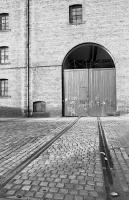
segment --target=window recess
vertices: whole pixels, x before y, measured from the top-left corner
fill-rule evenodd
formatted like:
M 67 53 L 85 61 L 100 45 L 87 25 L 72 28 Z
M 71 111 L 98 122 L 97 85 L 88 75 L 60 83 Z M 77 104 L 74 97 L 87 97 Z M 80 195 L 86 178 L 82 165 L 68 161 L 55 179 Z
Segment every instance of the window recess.
M 8 95 L 8 79 L 0 79 L 0 97 L 7 97 Z
M 82 24 L 82 4 L 77 4 L 69 6 L 69 23 L 75 25 Z
M 1 13 L 0 16 L 0 31 L 4 31 L 9 30 L 9 14 L 7 13 Z
M 6 46 L 2 46 L 1 48 L 0 46 L 0 64 L 7 64 L 9 61 L 9 53 L 8 49 L 10 49 Z

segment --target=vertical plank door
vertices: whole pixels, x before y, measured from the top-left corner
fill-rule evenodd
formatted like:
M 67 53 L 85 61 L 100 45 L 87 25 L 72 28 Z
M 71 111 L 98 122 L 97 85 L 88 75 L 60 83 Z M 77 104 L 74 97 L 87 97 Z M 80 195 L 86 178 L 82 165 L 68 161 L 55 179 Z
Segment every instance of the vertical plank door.
M 67 70 L 64 70 L 64 86 L 65 104 L 65 116 L 87 116 L 88 114 L 88 69 L 71 69 Z
M 89 69 L 89 115 L 92 116 L 105 116 L 110 115 L 116 111 L 116 84 L 115 79 L 116 81 L 115 74 L 115 69 L 113 68 L 97 68 L 95 69 Z

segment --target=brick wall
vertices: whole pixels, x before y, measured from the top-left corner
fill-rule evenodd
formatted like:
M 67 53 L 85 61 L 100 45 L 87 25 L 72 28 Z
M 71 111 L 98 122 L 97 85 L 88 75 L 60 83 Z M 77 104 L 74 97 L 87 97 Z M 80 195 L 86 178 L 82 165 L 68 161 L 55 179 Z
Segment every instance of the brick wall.
M 0 31 L 0 46 L 8 46 L 9 48 L 9 59 L 8 64 L 0 64 L 0 79 L 7 78 L 8 80 L 8 86 L 9 90 L 8 97 L 0 97 L 0 116 L 8 116 L 6 117 L 14 116 L 18 116 L 24 113 L 24 109 L 25 111 L 27 106 L 26 97 L 25 99 L 27 89 L 26 80 L 26 26 L 26 1 L 12 0 L 14 1 L 6 0 L 0 0 L 0 13 L 9 13 L 9 30 L 5 31 Z
M 57 115 L 61 115 L 62 109 L 62 78 L 61 73 L 62 63 L 65 56 L 72 48 L 81 43 L 92 42 L 102 45 L 112 54 L 116 68 L 116 77 L 117 99 L 117 109 L 121 111 L 128 112 L 129 106 L 129 94 L 128 90 L 129 86 L 129 69 L 128 65 L 129 61 L 129 41 L 128 37 L 129 33 L 129 5 L 127 0 L 112 1 L 106 0 L 97 1 L 95 0 L 68 0 L 70 1 L 62 0 L 30 0 L 30 38 L 31 42 L 30 47 L 30 65 L 31 69 L 30 78 L 30 110 L 33 111 L 33 102 L 40 100 L 46 102 L 47 110 L 53 117 L 53 113 Z M 9 46 L 10 52 L 10 61 L 8 65 L 0 65 L 0 78 L 4 78 L 8 77 L 9 81 L 9 86 L 11 93 L 11 98 L 0 98 L 1 106 L 9 105 L 9 107 L 16 107 L 21 109 L 22 111 L 27 110 L 27 73 L 26 65 L 27 67 L 26 48 L 26 0 L 0 0 L 0 13 L 9 12 L 10 26 L 10 30 L 5 32 L 0 32 L 0 46 Z M 69 5 L 76 4 L 82 3 L 83 7 L 83 23 L 77 26 L 73 25 L 69 25 Z
M 129 69 L 128 65 L 129 61 L 129 41 L 128 37 L 129 33 L 129 5 L 126 0 L 113 1 L 105 0 L 98 1 L 94 0 L 93 1 L 87 0 L 88 1 L 82 0 L 61 1 L 59 0 L 51 1 L 45 0 L 42 2 L 41 0 L 37 0 L 32 2 L 31 7 L 31 30 L 32 28 L 31 37 L 31 67 L 44 66 L 43 73 L 46 66 L 61 66 L 64 58 L 67 53 L 75 46 L 82 43 L 91 42 L 97 43 L 104 46 L 111 54 L 115 64 L 116 68 L 116 77 L 117 99 L 117 108 L 118 110 L 127 112 L 129 107 L 129 94 L 128 90 L 129 86 Z M 69 5 L 75 4 L 78 3 L 82 3 L 83 7 L 83 24 L 77 26 L 73 25 L 69 25 Z M 52 79 L 53 83 L 55 79 L 50 75 L 52 74 L 47 74 L 45 78 L 46 82 Z M 55 87 L 59 88 L 59 85 L 55 84 Z M 53 103 L 57 104 L 56 99 Z M 61 88 L 57 91 L 61 92 Z M 49 85 L 49 91 L 51 88 Z M 48 70 L 46 67 L 46 71 Z
M 32 87 L 31 104 L 31 108 L 33 111 L 33 102 L 38 101 L 45 101 L 46 105 L 46 114 L 47 112 L 49 116 L 61 116 L 61 112 L 62 108 L 61 107 L 62 101 L 61 76 L 61 66 L 55 66 L 49 67 L 45 66 L 47 67 L 41 67 L 33 68 L 31 71 L 32 83 Z
M 6 97 L 0 97 L 0 116 L 5 117 L 3 116 L 9 117 L 13 116 L 14 117 L 22 115 L 24 112 L 24 104 L 23 106 L 24 100 L 24 89 L 22 84 L 23 80 L 23 78 L 25 75 L 25 70 L 21 68 L 16 68 L 18 69 L 6 69 L 0 70 L 0 78 L 8 79 L 8 96 Z

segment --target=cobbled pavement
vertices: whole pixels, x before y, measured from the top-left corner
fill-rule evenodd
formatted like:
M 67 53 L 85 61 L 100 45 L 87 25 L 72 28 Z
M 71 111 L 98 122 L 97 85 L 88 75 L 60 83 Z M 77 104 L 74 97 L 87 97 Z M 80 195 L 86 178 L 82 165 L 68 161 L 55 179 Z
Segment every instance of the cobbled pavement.
M 68 131 L 49 148 L 36 159 L 32 162 L 9 182 L 5 185 L 4 190 L 5 197 L 12 199 L 45 200 L 51 199 L 56 200 L 60 199 L 67 200 L 105 200 L 105 193 L 103 177 L 102 169 L 99 152 L 99 139 L 97 129 L 97 124 L 95 120 L 90 121 L 82 118 Z
M 66 120 L 56 119 L 35 120 L 31 119 L 26 120 L 22 119 L 23 120 L 7 121 L 0 121 L 0 178 L 5 177 L 12 169 L 16 167 L 27 158 L 31 155 L 48 141 L 54 137 L 58 132 L 64 129 L 67 125 L 73 121 L 73 119 Z
M 105 133 L 108 143 L 109 148 L 110 150 L 114 165 L 115 173 L 116 173 L 118 177 L 118 181 L 121 188 L 121 191 L 117 191 L 120 196 L 120 192 L 124 195 L 125 200 L 129 199 L 129 117 L 124 119 L 119 118 L 115 119 L 115 118 L 107 120 L 103 118 L 102 121 L 102 123 Z

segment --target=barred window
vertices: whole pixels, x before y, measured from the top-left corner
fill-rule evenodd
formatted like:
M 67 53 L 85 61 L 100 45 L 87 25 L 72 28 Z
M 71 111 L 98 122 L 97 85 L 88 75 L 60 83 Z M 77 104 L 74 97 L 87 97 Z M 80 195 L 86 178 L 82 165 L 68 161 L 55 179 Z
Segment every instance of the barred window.
M 7 13 L 1 13 L 0 16 L 0 30 L 8 30 L 9 28 L 9 14 Z
M 6 46 L 2 46 L 4 47 L 0 47 L 0 64 L 4 64 L 8 63 L 8 58 L 9 60 L 8 56 L 9 58 L 8 53 L 8 47 Z
M 8 96 L 8 79 L 0 79 L 0 96 Z
M 80 4 L 75 4 L 77 5 L 73 5 L 69 6 L 69 23 L 71 24 L 75 24 L 75 25 L 83 23 L 82 22 L 82 5 Z

